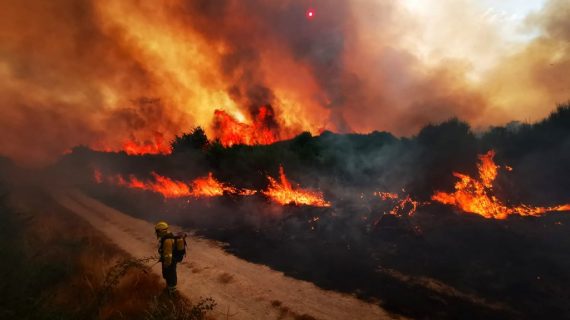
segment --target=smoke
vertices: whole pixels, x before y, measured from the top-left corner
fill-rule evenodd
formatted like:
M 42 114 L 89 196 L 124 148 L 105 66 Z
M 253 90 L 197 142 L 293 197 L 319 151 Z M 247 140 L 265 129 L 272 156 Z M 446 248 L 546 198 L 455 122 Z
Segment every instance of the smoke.
M 479 128 L 515 120 L 530 121 L 542 118 L 559 103 L 567 100 L 569 60 L 568 3 L 561 0 L 551 0 L 539 11 L 526 18 L 526 27 L 537 35 L 519 44 L 506 41 L 497 22 L 484 19 L 484 11 L 473 1 L 425 1 L 419 9 L 408 6 L 409 2 L 317 0 L 308 2 L 288 0 L 268 1 L 249 0 L 148 2 L 132 1 L 113 2 L 60 0 L 55 2 L 2 0 L 0 26 L 0 93 L 3 97 L 0 153 L 27 164 L 40 164 L 54 159 L 71 147 L 81 144 L 104 150 L 120 150 L 126 142 L 145 144 L 160 138 L 166 141 L 199 124 L 212 136 L 214 110 L 223 109 L 239 119 L 251 122 L 262 106 L 270 105 L 276 117 L 272 127 L 279 128 L 282 139 L 308 129 L 314 133 L 324 128 L 340 132 L 390 131 L 400 135 L 414 134 L 427 123 L 458 117 Z M 311 6 L 316 15 L 310 20 L 304 15 Z
M 86 1 L 60 1 L 50 2 L 36 1 L 23 3 L 18 1 L 3 1 L 1 31 L 2 44 L 0 53 L 2 57 L 0 94 L 3 99 L 0 133 L 3 137 L 0 147 L 0 151 L 28 165 L 53 159 L 70 147 L 81 144 L 104 147 L 122 144 L 127 137 L 140 133 L 143 140 L 151 138 L 154 131 L 166 128 L 174 121 L 173 110 L 165 105 L 153 109 L 148 102 L 142 103 L 141 97 L 158 95 L 153 90 L 153 80 L 145 66 L 132 55 L 126 45 L 101 31 L 92 5 Z
M 501 65 L 489 73 L 489 81 L 485 84 L 484 89 L 488 96 L 492 99 L 505 115 L 504 120 L 508 118 L 519 120 L 532 120 L 546 116 L 549 110 L 545 109 L 544 105 L 555 105 L 569 100 L 569 94 L 570 80 L 566 75 L 570 69 L 570 49 L 568 45 L 570 38 L 568 31 L 568 19 L 570 15 L 570 5 L 567 1 L 551 0 L 542 10 L 528 17 L 526 22 L 529 27 L 537 28 L 541 31 L 540 35 L 521 50 L 511 55 L 503 61 Z M 513 116 L 514 112 L 520 113 L 520 116 Z

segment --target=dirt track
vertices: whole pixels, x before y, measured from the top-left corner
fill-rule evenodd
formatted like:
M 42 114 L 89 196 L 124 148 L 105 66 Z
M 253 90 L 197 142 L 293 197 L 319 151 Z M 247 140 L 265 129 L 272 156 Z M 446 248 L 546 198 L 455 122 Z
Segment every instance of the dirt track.
M 179 265 L 179 289 L 185 295 L 195 301 L 202 297 L 213 297 L 218 305 L 216 313 L 224 318 L 229 315 L 231 319 L 283 319 L 285 315 L 294 316 L 308 315 L 318 319 L 393 319 L 391 315 L 377 305 L 366 303 L 349 295 L 323 290 L 310 283 L 290 278 L 265 266 L 251 263 L 224 252 L 217 243 L 197 237 L 190 237 L 188 255 L 185 261 Z M 156 240 L 153 233 L 153 225 L 149 222 L 131 217 L 75 190 L 52 192 L 54 199 L 66 208 L 84 219 L 114 242 L 117 246 L 136 257 L 144 257 L 156 255 Z M 160 275 L 160 265 L 154 265 L 153 271 Z

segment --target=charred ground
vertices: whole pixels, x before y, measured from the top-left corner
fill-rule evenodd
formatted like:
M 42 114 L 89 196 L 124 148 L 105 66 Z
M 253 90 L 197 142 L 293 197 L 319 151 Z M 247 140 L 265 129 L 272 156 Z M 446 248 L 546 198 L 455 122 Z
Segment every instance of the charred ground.
M 477 155 L 492 149 L 496 151 L 496 162 L 514 167 L 513 172 L 504 172 L 495 183 L 497 194 L 507 202 L 543 205 L 570 201 L 570 105 L 563 105 L 546 119 L 534 124 L 513 123 L 480 133 L 473 132 L 468 125 L 456 119 L 423 128 L 415 137 L 399 138 L 385 132 L 343 135 L 326 132 L 316 137 L 304 132 L 293 139 L 265 146 L 226 146 L 208 140 L 199 128 L 173 142 L 173 154 L 166 156 L 129 156 L 124 153 L 104 153 L 78 147 L 41 176 L 48 181 L 79 186 L 91 194 L 124 211 L 150 220 L 165 219 L 227 243 L 227 250 L 248 260 L 268 265 L 294 277 L 309 280 L 325 288 L 354 293 L 365 299 L 379 299 L 385 308 L 397 314 L 421 318 L 505 318 L 570 317 L 567 288 L 570 283 L 570 217 L 565 213 L 554 213 L 538 218 L 512 217 L 504 221 L 489 220 L 475 215 L 460 213 L 441 205 L 423 206 L 413 217 L 397 217 L 387 214 L 391 205 L 371 195 L 375 191 L 407 193 L 419 201 L 429 201 L 434 190 L 452 190 L 455 179 L 450 173 L 456 171 L 476 175 Z M 261 189 L 267 186 L 267 175 L 276 176 L 280 165 L 284 166 L 291 180 L 302 185 L 320 189 L 333 204 L 331 208 L 321 208 L 274 205 L 261 196 L 239 197 L 229 195 L 208 199 L 182 199 L 166 200 L 156 194 L 93 183 L 93 169 L 142 177 L 154 172 L 180 180 L 190 180 L 211 171 L 219 179 L 240 187 Z

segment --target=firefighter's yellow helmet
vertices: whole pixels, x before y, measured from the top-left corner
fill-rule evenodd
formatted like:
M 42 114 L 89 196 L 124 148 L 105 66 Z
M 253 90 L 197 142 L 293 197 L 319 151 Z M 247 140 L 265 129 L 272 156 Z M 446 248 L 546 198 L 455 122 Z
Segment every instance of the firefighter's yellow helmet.
M 155 229 L 158 233 L 160 231 L 164 231 L 168 230 L 169 227 L 167 223 L 163 221 L 160 221 L 155 224 Z

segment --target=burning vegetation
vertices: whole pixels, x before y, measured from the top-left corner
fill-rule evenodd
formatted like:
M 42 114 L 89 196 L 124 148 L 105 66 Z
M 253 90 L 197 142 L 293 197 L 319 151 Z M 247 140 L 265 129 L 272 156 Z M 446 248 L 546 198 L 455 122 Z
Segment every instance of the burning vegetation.
M 159 193 L 166 198 L 174 198 L 188 196 L 191 194 L 190 188 L 184 182 L 172 180 L 172 179 L 162 176 L 152 171 L 151 175 L 154 180 L 146 181 L 141 180 L 132 175 L 130 175 L 127 180 L 120 175 L 118 175 L 110 179 L 120 186 L 125 186 L 130 188 L 151 191 Z
M 246 196 L 255 194 L 256 191 L 247 189 L 239 189 L 235 187 L 220 182 L 213 177 L 213 173 L 209 172 L 207 176 L 196 179 L 191 182 L 192 196 L 197 197 L 208 197 L 221 196 L 225 194 L 230 194 Z
M 151 172 L 152 179 L 148 180 L 143 180 L 139 179 L 133 175 L 129 175 L 126 179 L 121 175 L 116 175 L 108 177 L 107 182 L 119 186 L 148 191 L 160 194 L 165 198 L 197 197 L 213 197 L 223 195 L 225 192 L 243 195 L 249 194 L 250 190 L 241 190 L 221 183 L 214 178 L 211 172 L 206 176 L 197 178 L 189 183 L 179 181 Z M 95 170 L 94 178 L 97 183 L 103 183 L 102 173 L 98 170 Z
M 326 132 L 317 138 L 305 133 L 278 145 L 269 143 L 277 137 L 271 133 L 272 108 L 261 107 L 256 114 L 256 120 L 251 126 L 240 122 L 223 111 L 217 113 L 219 134 L 226 139 L 211 143 L 202 129 L 198 128 L 191 133 L 178 138 L 172 144 L 172 148 L 178 157 L 198 157 L 199 161 L 210 163 L 211 167 L 203 176 L 190 180 L 178 180 L 158 174 L 153 170 L 160 165 L 149 168 L 150 175 L 144 172 L 126 175 L 116 174 L 105 177 L 100 170 L 93 171 L 93 179 L 98 183 L 106 182 L 118 186 L 154 192 L 166 198 L 208 198 L 226 195 L 241 196 L 261 195 L 282 206 L 290 205 L 320 207 L 336 207 L 345 195 L 338 194 L 334 189 L 365 181 L 369 188 L 376 188 L 374 178 L 393 171 L 401 174 L 382 178 L 384 186 L 393 186 L 397 183 L 415 191 L 409 193 L 373 192 L 376 198 L 390 205 L 389 209 L 382 207 L 377 209 L 399 218 L 414 216 L 419 208 L 428 206 L 435 202 L 449 205 L 464 212 L 475 214 L 491 219 L 505 219 L 512 215 L 525 216 L 539 216 L 549 212 L 570 210 L 570 205 L 538 206 L 526 204 L 513 204 L 503 199 L 510 194 L 496 191 L 495 182 L 501 171 L 510 172 L 508 177 L 520 190 L 529 184 L 516 183 L 517 179 L 533 179 L 527 170 L 515 170 L 510 166 L 499 166 L 494 162 L 495 153 L 494 149 L 478 156 L 478 178 L 453 170 L 453 175 L 458 179 L 452 192 L 436 191 L 446 185 L 437 181 L 448 174 L 446 167 L 463 167 L 476 156 L 462 156 L 475 150 L 468 146 L 475 141 L 467 126 L 453 120 L 436 127 L 428 126 L 418 135 L 417 144 L 429 146 L 443 137 L 454 137 L 452 144 L 466 147 L 462 152 L 451 152 L 445 149 L 432 151 L 440 160 L 432 161 L 429 156 L 417 162 L 425 167 L 422 178 L 405 182 L 399 178 L 413 167 L 401 168 L 395 153 L 390 170 L 378 169 L 365 153 L 357 158 L 352 153 L 353 148 L 366 151 L 385 145 L 399 145 L 391 135 L 373 134 L 368 136 L 348 135 L 344 136 Z M 275 178 L 263 173 L 270 171 L 281 155 L 294 156 L 293 160 L 315 165 L 305 165 L 305 170 L 318 177 L 320 184 L 333 185 L 337 187 L 325 190 L 332 200 L 325 199 L 323 192 L 294 186 L 285 175 L 283 166 L 279 166 L 279 176 Z M 559 111 L 541 123 L 520 131 L 521 135 L 532 129 L 535 135 L 548 137 L 544 130 L 563 133 L 562 128 L 566 128 L 568 108 L 560 107 Z M 270 144 L 257 148 L 230 148 L 234 144 Z M 234 182 L 222 182 L 216 179 L 215 175 L 227 177 Z M 242 181 L 249 188 L 240 188 L 235 185 L 235 181 Z M 421 185 L 415 184 L 415 180 L 434 182 Z M 185 148 L 193 149 L 194 153 L 184 153 Z M 163 163 L 168 157 L 154 160 Z M 358 177 L 360 181 L 350 181 L 351 177 Z M 492 131 L 485 137 L 492 137 L 496 132 Z M 540 202 L 531 198 L 527 203 Z M 341 165 L 344 160 L 351 166 Z M 234 167 L 238 162 L 243 166 Z M 432 172 L 440 172 L 436 177 Z M 559 183 L 566 183 L 562 178 Z M 291 163 L 290 157 L 286 162 Z
M 142 142 L 138 142 L 134 140 L 129 140 L 123 144 L 123 151 L 130 155 L 160 154 L 171 154 L 171 147 L 169 143 L 165 142 L 164 136 L 159 133 L 155 133 L 153 140 L 149 141 Z
M 271 106 L 261 106 L 253 117 L 253 124 L 248 124 L 240 121 L 223 110 L 215 110 L 215 116 L 214 125 L 218 138 L 223 146 L 229 146 L 241 144 L 246 145 L 265 145 L 273 143 L 279 140 L 279 136 L 276 123 L 274 117 L 274 112 Z
M 306 205 L 318 207 L 327 207 L 331 206 L 331 203 L 325 200 L 321 192 L 298 188 L 300 187 L 294 188 L 288 180 L 285 174 L 282 166 L 279 167 L 279 181 L 269 176 L 266 178 L 270 181 L 266 191 L 263 191 L 264 194 L 277 203 L 283 205 L 293 204 L 296 205 Z
M 496 165 L 493 159 L 495 155 L 495 151 L 491 150 L 485 154 L 479 156 L 480 163 L 478 165 L 479 179 L 477 179 L 465 174 L 455 172 L 452 174 L 460 180 L 455 185 L 455 192 L 449 193 L 439 191 L 434 193 L 432 200 L 445 204 L 454 206 L 465 212 L 477 214 L 486 218 L 501 219 L 505 219 L 511 215 L 530 216 L 539 216 L 551 211 L 566 211 L 570 210 L 570 204 L 546 207 L 534 206 L 524 204 L 512 206 L 504 203 L 493 193 L 493 183 L 497 177 L 500 166 Z M 507 166 L 505 170 L 510 171 L 513 169 Z
M 392 209 L 388 213 L 395 216 L 399 217 L 406 216 L 410 217 L 414 215 L 417 210 L 419 206 L 429 204 L 429 202 L 420 202 L 412 199 L 410 195 L 406 194 L 401 197 L 397 193 L 383 192 L 375 192 L 374 195 L 378 197 L 384 201 L 392 201 L 393 205 Z
M 279 181 L 267 175 L 269 183 L 267 190 L 254 190 L 235 187 L 219 181 L 214 177 L 212 172 L 209 172 L 207 176 L 197 178 L 188 183 L 171 179 L 153 172 L 151 174 L 152 179 L 142 180 L 133 175 L 129 175 L 127 179 L 120 175 L 109 176 L 106 180 L 108 183 L 123 187 L 148 191 L 160 194 L 165 198 L 171 198 L 194 197 L 199 198 L 218 197 L 226 194 L 242 196 L 249 196 L 258 193 L 263 194 L 273 201 L 281 205 L 305 205 L 319 207 L 328 207 L 332 204 L 325 200 L 321 192 L 300 188 L 298 185 L 295 189 L 286 177 L 282 166 L 280 166 L 279 173 Z M 98 183 L 104 183 L 103 175 L 100 170 L 95 169 L 93 175 L 94 181 Z
M 225 147 L 230 147 L 236 145 L 268 145 L 278 141 L 284 133 L 281 133 L 273 109 L 269 104 L 258 108 L 251 114 L 252 120 L 250 124 L 243 121 L 223 110 L 215 110 L 212 124 L 215 134 L 215 140 Z M 97 144 L 91 147 L 95 150 L 106 152 L 122 151 L 129 155 L 139 156 L 144 155 L 168 155 L 172 153 L 178 143 L 184 143 L 184 137 L 190 137 L 187 133 L 176 137 L 170 144 L 163 133 L 155 132 L 150 139 L 141 140 L 133 138 L 125 141 L 119 150 L 108 145 L 101 144 Z M 198 127 L 195 130 L 202 134 L 205 141 L 200 141 L 196 140 L 197 136 L 191 137 L 195 139 L 189 143 L 193 144 L 198 144 L 203 147 L 208 143 L 204 130 Z M 239 118 L 244 117 L 239 112 Z

